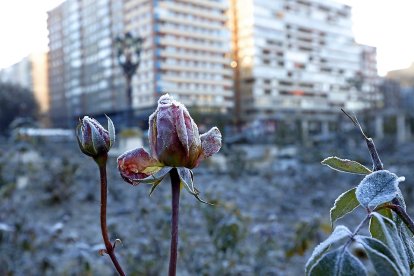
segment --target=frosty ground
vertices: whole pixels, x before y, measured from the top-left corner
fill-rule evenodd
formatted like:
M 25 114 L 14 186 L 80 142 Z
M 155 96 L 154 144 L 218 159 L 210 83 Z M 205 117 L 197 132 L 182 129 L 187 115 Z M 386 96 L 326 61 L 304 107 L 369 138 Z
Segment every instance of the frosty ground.
M 369 156 L 363 141 L 345 144 L 303 148 L 295 146 L 293 156 L 269 155 L 274 146 L 254 146 L 249 145 L 226 147 L 218 158 L 194 169 L 196 185 L 204 199 L 215 204 L 211 206 L 200 203 L 192 196 L 183 190 L 181 195 L 178 275 L 302 275 L 305 263 L 315 245 L 326 237 L 330 231 L 329 210 L 338 195 L 358 184 L 362 176 L 341 174 L 319 164 L 324 157 L 335 155 L 369 164 Z M 0 149 L 0 261 L 0 275 L 113 275 L 114 270 L 108 256 L 99 256 L 98 251 L 103 248 L 99 225 L 99 182 L 97 168 L 91 159 L 81 154 L 75 143 L 16 142 L 4 141 Z M 123 243 L 116 250 L 119 260 L 129 275 L 165 275 L 168 268 L 170 217 L 170 185 L 168 181 L 162 183 L 152 196 L 148 196 L 149 186 L 141 185 L 134 187 L 122 181 L 116 169 L 116 156 L 112 156 L 108 162 L 109 185 L 108 222 L 111 239 L 120 238 Z M 402 186 L 410 214 L 414 214 L 412 187 L 413 144 L 397 145 L 391 142 L 379 144 L 379 151 L 386 168 L 407 179 Z M 360 209 L 338 223 L 344 223 L 352 229 L 358 224 L 364 210 Z

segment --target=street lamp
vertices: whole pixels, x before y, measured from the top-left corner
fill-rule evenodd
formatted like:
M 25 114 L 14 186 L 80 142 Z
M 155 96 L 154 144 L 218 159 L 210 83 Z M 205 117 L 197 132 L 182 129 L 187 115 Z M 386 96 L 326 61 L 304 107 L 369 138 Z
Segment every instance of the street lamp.
M 140 64 L 140 55 L 142 47 L 142 38 L 138 36 L 133 36 L 129 31 L 122 37 L 117 37 L 115 41 L 115 46 L 117 51 L 117 55 L 119 64 L 122 68 L 126 80 L 127 88 L 126 86 L 127 102 L 128 105 L 125 111 L 127 125 L 129 125 L 130 119 L 132 115 L 132 78 Z

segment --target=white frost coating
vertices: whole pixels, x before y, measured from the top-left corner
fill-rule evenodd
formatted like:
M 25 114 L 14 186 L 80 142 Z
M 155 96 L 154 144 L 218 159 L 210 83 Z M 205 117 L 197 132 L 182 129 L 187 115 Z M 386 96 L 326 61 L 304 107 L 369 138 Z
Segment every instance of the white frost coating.
M 106 115 L 105 115 L 107 119 L 108 123 L 108 130 L 110 141 L 110 146 L 111 148 L 114 143 L 115 141 L 115 128 L 113 123 L 111 119 Z
M 159 98 L 158 102 L 158 106 L 171 105 L 173 102 L 174 101 L 172 97 L 171 97 L 168 93 L 163 95 Z
M 396 197 L 399 189 L 398 186 L 400 182 L 406 179 L 403 177 L 397 177 L 397 175 L 386 170 L 381 170 L 372 173 L 368 175 L 361 181 L 356 190 L 356 196 L 358 200 L 362 206 L 371 210 L 375 209 L 379 205 L 390 201 Z
M 193 181 L 192 176 L 190 169 L 185 168 L 181 167 L 182 168 L 177 168 L 179 176 L 186 189 L 193 195 L 197 193 L 195 189 Z
M 347 227 L 346 227 L 342 225 L 338 225 L 334 230 L 330 236 L 324 241 L 317 246 L 314 250 L 305 267 L 306 276 L 307 275 L 309 275 L 310 269 L 320 258 L 323 254 L 332 244 L 350 236 L 352 234 Z
M 178 107 L 177 109 L 171 112 L 176 113 L 172 115 L 175 116 L 176 122 L 175 120 L 176 126 L 175 124 L 177 134 L 179 139 L 185 150 L 188 157 L 189 153 L 189 137 L 187 132 L 187 128 L 185 122 L 184 114 L 183 109 Z
M 221 142 L 222 136 L 218 128 L 217 127 L 213 127 L 206 133 L 200 136 L 203 153 L 204 158 L 207 158 L 211 156 L 219 151 L 221 147 Z

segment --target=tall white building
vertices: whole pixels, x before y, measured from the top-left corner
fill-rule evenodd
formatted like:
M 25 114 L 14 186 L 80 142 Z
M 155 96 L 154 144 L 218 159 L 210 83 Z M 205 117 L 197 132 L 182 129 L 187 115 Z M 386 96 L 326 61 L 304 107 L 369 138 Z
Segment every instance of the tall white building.
M 367 107 L 370 103 L 363 101 L 363 93 L 354 84 L 354 80 L 361 72 L 361 47 L 355 43 L 352 31 L 351 7 L 329 0 L 280 0 L 276 1 L 260 0 L 231 0 L 232 8 L 233 54 L 234 59 L 238 114 L 244 120 L 260 117 L 264 118 L 292 114 L 325 114 L 336 113 L 342 108 L 356 111 Z
M 55 125 L 66 126 L 72 126 L 77 117 L 87 114 L 95 116 L 114 113 L 125 109 L 127 105 L 123 78 L 116 59 L 116 52 L 113 46 L 113 38 L 123 32 L 123 1 L 107 0 L 94 1 L 90 0 L 66 0 L 56 8 L 48 12 L 49 48 L 49 78 L 51 117 Z
M 153 109 L 161 93 L 169 93 L 189 107 L 201 112 L 206 111 L 216 114 L 227 114 L 233 110 L 244 122 L 258 118 L 301 117 L 305 114 L 335 118 L 329 115 L 338 112 L 341 108 L 356 111 L 369 107 L 375 98 L 375 81 L 376 73 L 375 48 L 362 46 L 355 43 L 351 28 L 351 7 L 329 0 L 99 0 L 67 0 L 49 13 L 49 83 L 51 98 L 51 114 L 57 118 L 65 117 L 73 119 L 86 113 L 93 115 L 121 113 L 129 107 L 122 71 L 118 64 L 113 42 L 117 36 L 129 32 L 143 39 L 140 65 L 132 80 L 132 106 L 136 114 L 143 118 Z
M 49 63 L 50 75 L 49 82 L 51 94 L 51 114 L 55 122 L 65 124 L 84 114 L 99 116 L 105 113 L 111 115 L 122 114 L 128 107 L 124 76 L 118 62 L 113 40 L 127 32 L 141 36 L 143 41 L 140 66 L 132 80 L 132 106 L 136 114 L 143 118 L 152 111 L 161 93 L 169 93 L 189 107 L 202 111 L 225 113 L 233 108 L 232 71 L 230 67 L 230 32 L 226 25 L 226 12 L 229 7 L 226 0 L 201 0 L 197 1 L 185 0 L 168 1 L 152 0 L 101 0 L 97 1 L 87 0 L 67 0 L 49 13 L 48 25 L 49 31 Z
M 230 65 L 230 31 L 226 25 L 227 20 L 228 0 L 178 0 L 174 1 L 162 0 L 158 1 L 148 0 L 130 0 L 125 2 L 124 10 L 126 31 L 137 34 L 144 38 L 143 50 L 141 54 L 142 60 L 136 76 L 133 80 L 133 105 L 137 108 L 153 107 L 160 95 L 167 92 L 189 107 L 202 111 L 225 113 L 234 108 L 232 72 Z

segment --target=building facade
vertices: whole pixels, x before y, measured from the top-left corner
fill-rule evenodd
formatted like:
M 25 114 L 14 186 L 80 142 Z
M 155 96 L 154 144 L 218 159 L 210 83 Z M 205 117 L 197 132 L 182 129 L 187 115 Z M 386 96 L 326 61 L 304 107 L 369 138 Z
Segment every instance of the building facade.
M 359 44 L 360 50 L 360 70 L 357 75 L 355 84 L 357 88 L 360 93 L 360 101 L 364 102 L 369 109 L 376 109 L 381 108 L 383 100 L 384 101 L 380 86 L 381 84 L 381 79 L 378 75 L 377 66 L 377 52 L 376 47 L 365 45 Z
M 137 118 L 145 118 L 153 110 L 159 96 L 168 92 L 191 109 L 218 114 L 235 114 L 241 123 L 263 118 L 298 117 L 309 115 L 331 119 L 343 108 L 354 111 L 363 110 L 372 106 L 372 102 L 378 101 L 376 63 L 376 48 L 355 43 L 352 31 L 351 7 L 329 0 L 125 0 L 121 1 L 109 0 L 67 0 L 49 13 L 48 27 L 50 32 L 49 81 L 51 96 L 51 113 L 56 122 L 67 122 L 86 113 L 96 117 L 103 114 L 115 115 L 129 108 L 125 84 L 113 44 L 116 37 L 128 32 L 143 38 L 140 66 L 132 80 L 132 107 Z
M 47 64 L 47 53 L 33 53 L 23 59 L 17 63 L 7 68 L 0 70 L 0 81 L 14 84 L 28 89 L 32 91 L 39 106 L 39 111 L 43 114 L 47 113 L 49 109 L 48 89 Z
M 359 86 L 355 82 L 361 79 L 363 52 L 364 48 L 355 43 L 352 31 L 351 7 L 328 0 L 281 0 L 277 1 L 255 0 L 232 0 L 232 24 L 233 38 L 232 43 L 235 73 L 238 116 L 245 122 L 254 118 L 283 117 L 299 116 L 316 114 L 320 115 L 340 112 L 340 108 L 356 111 L 369 107 L 369 102 L 364 101 L 366 95 L 361 87 L 370 91 L 373 87 Z M 368 59 L 364 59 L 368 65 L 376 67 L 376 59 L 370 63 Z M 371 71 L 377 68 L 370 68 Z
M 127 105 L 125 95 L 121 92 L 125 90 L 121 73 L 117 63 L 115 51 L 112 46 L 114 36 L 123 31 L 122 12 L 123 2 L 107 0 L 94 1 L 88 0 L 67 0 L 48 13 L 49 47 L 49 62 L 50 116 L 55 126 L 72 126 L 77 117 L 81 117 L 85 114 L 93 115 L 111 114 L 124 109 Z
M 226 0 L 207 0 L 193 1 L 187 0 L 167 1 L 150 1 L 131 0 L 125 2 L 125 29 L 130 32 L 137 33 L 144 38 L 141 64 L 136 77 L 133 81 L 133 105 L 138 109 L 154 106 L 159 96 L 164 93 L 168 92 L 188 107 L 204 112 L 217 112 L 225 114 L 233 108 L 233 90 L 232 71 L 230 67 L 230 32 L 226 26 L 228 5 Z
M 398 70 L 394 70 L 387 73 L 386 78 L 389 79 L 393 80 L 397 82 L 404 88 L 410 88 L 414 87 L 414 63 L 413 63 L 407 68 Z
M 141 36 L 143 40 L 140 65 L 132 81 L 132 106 L 136 116 L 144 118 L 154 107 L 160 95 L 164 93 L 169 93 L 189 107 L 202 111 L 227 113 L 233 106 L 232 72 L 230 66 L 230 32 L 226 26 L 226 13 L 228 6 L 224 0 L 181 1 L 129 0 L 122 1 L 108 0 L 93 1 L 89 0 L 67 0 L 49 13 L 48 25 L 50 42 L 49 65 L 50 70 L 51 114 L 55 122 L 66 125 L 75 118 L 87 114 L 98 116 L 104 114 L 120 114 L 129 107 L 125 90 L 125 79 L 117 62 L 116 51 L 113 46 L 115 38 L 126 32 Z

